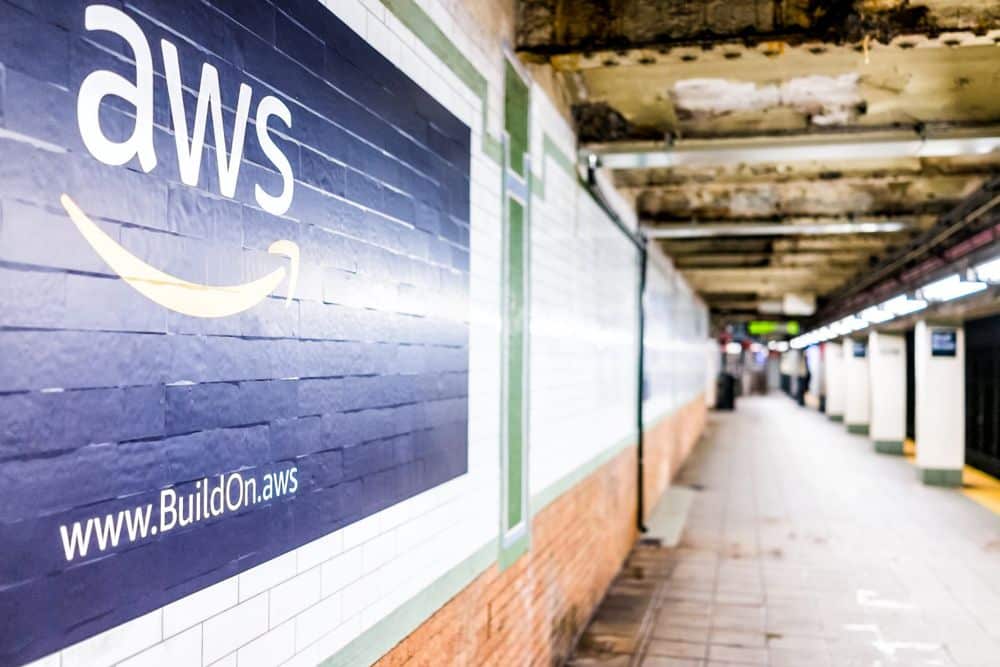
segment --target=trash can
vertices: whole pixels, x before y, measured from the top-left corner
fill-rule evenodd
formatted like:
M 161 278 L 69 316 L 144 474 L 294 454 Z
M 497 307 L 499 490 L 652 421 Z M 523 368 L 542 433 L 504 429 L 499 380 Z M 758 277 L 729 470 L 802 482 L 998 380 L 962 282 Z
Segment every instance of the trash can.
M 717 382 L 717 397 L 715 409 L 719 410 L 733 410 L 735 407 L 736 378 L 731 374 L 722 372 L 718 375 Z

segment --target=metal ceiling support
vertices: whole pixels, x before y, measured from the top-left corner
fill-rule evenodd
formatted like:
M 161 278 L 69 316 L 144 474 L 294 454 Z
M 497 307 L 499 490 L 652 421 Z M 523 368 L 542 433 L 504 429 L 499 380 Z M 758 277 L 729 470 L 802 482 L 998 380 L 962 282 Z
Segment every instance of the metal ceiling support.
M 851 222 L 802 224 L 768 223 L 697 224 L 683 225 L 672 225 L 668 227 L 659 227 L 652 225 L 643 225 L 643 231 L 646 237 L 657 239 L 683 239 L 749 236 L 784 236 L 866 234 L 898 232 L 906 228 L 908 224 L 898 221 L 849 221 Z
M 626 169 L 720 166 L 738 164 L 809 161 L 830 161 L 873 158 L 942 157 L 982 154 L 1000 150 L 1000 125 L 973 128 L 943 129 L 921 134 L 915 131 L 882 131 L 758 138 L 740 138 L 709 140 L 681 140 L 670 146 L 647 143 L 624 149 L 609 143 L 580 148 L 579 158 L 583 164 L 592 163 L 594 154 L 603 168 Z

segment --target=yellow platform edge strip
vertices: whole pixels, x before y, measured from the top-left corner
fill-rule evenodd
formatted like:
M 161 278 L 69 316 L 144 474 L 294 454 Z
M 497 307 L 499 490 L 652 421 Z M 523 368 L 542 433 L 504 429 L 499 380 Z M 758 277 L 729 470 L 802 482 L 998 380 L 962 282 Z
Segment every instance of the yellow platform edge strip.
M 985 507 L 994 513 L 1000 516 L 1000 481 L 986 473 L 967 465 L 963 469 L 963 485 L 961 493 L 975 502 Z M 915 464 L 916 445 L 912 439 L 906 439 L 904 443 L 904 455 L 909 462 Z

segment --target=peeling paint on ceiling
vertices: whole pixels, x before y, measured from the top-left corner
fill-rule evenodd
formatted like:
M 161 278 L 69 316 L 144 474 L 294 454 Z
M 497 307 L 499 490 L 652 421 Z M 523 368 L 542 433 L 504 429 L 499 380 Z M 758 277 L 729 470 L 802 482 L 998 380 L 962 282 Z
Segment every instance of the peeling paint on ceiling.
M 675 82 L 669 93 L 679 117 L 686 118 L 725 115 L 735 112 L 764 111 L 781 107 L 788 107 L 808 116 L 814 125 L 846 125 L 853 115 L 864 111 L 865 101 L 859 89 L 859 73 L 848 73 L 837 76 L 813 75 L 793 78 L 782 82 L 760 84 L 748 81 L 737 81 L 715 78 L 686 79 Z

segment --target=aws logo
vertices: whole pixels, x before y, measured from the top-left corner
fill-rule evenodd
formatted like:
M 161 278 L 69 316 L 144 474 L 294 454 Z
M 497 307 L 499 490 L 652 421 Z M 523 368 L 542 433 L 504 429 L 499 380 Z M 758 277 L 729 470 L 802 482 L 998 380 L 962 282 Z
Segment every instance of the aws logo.
M 134 53 L 135 81 L 108 70 L 95 70 L 82 82 L 77 99 L 77 118 L 82 139 L 89 152 L 103 163 L 119 167 L 136 157 L 142 170 L 150 173 L 158 164 L 153 142 L 154 72 L 150 45 L 140 26 L 124 12 L 102 4 L 86 7 L 85 26 L 90 31 L 109 31 L 123 38 Z M 230 286 L 211 286 L 188 282 L 161 271 L 130 253 L 91 221 L 68 194 L 59 199 L 73 223 L 102 259 L 133 288 L 163 307 L 194 317 L 212 318 L 232 315 L 253 307 L 277 288 L 287 275 L 284 266 L 253 282 Z M 253 92 L 244 82 L 240 84 L 232 139 L 227 149 L 218 72 L 211 64 L 203 63 L 192 131 L 189 135 L 177 49 L 165 38 L 160 42 L 181 181 L 190 187 L 198 184 L 209 114 L 211 118 L 221 195 L 235 197 Z M 282 190 L 272 194 L 255 184 L 255 200 L 265 211 L 282 216 L 291 206 L 295 181 L 290 162 L 268 133 L 268 121 L 273 115 L 290 129 L 292 122 L 290 109 L 275 96 L 265 96 L 258 102 L 255 118 L 256 137 L 264 154 L 282 177 Z M 135 124 L 132 134 L 122 142 L 109 139 L 102 130 L 99 117 L 102 100 L 110 95 L 135 106 Z M 292 240 L 276 240 L 267 251 L 289 258 L 287 304 L 292 299 L 298 275 L 299 248 Z

